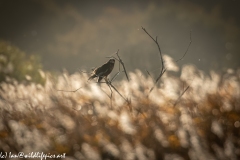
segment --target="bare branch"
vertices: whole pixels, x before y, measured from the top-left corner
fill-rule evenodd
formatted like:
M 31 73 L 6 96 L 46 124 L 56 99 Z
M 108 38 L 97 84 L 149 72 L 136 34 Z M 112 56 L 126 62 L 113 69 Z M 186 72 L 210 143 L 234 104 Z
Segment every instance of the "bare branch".
M 178 98 L 174 104 L 174 108 L 175 107 L 181 98 L 189 88 L 191 86 L 188 86 L 181 94 Z
M 166 70 L 164 63 L 163 58 L 161 51 L 160 45 L 158 43 L 158 39 L 157 35 L 155 40 L 149 33 L 148 33 L 146 29 L 142 27 L 143 31 L 155 42 L 158 48 L 160 57 L 161 64 L 162 64 L 160 73 L 159 74 L 159 75 L 156 80 L 153 87 L 150 89 L 148 96 L 149 96 L 149 95 L 152 91 L 159 80 L 165 72 Z
M 110 83 L 108 84 L 121 96 L 124 100 L 128 102 L 128 100 L 124 97 L 122 95 L 115 87 L 116 86 L 114 86 Z
M 153 79 L 151 75 L 148 70 L 145 69 L 145 70 L 149 76 Z
M 111 92 L 110 97 L 111 108 L 112 110 L 112 95 L 113 93 L 111 88 L 107 82 L 107 84 Z
M 56 91 L 69 92 L 75 92 L 82 88 L 81 86 L 80 88 L 79 88 L 75 90 L 70 91 L 62 90 L 58 90 Z
M 120 60 L 115 57 L 111 56 L 107 56 L 107 57 L 104 58 L 112 58 L 118 61 Z M 115 52 L 114 54 L 116 54 Z
M 107 85 L 111 86 L 127 103 L 129 101 L 115 88 L 116 87 L 112 85 L 111 81 L 109 81 L 106 79 L 104 80 L 107 82 L 104 82 L 108 84 Z
M 100 87 L 101 90 L 110 98 L 111 98 L 111 95 L 107 95 L 109 94 L 107 93 Z M 102 83 L 104 83 L 103 81 Z
M 167 69 L 165 67 L 164 69 L 158 77 L 157 77 L 156 82 L 156 84 L 165 72 Z
M 190 31 L 190 41 L 188 46 L 187 49 L 184 54 L 180 59 L 176 60 L 176 62 L 177 62 L 183 59 L 187 53 L 192 42 L 191 33 L 191 29 Z
M 157 38 L 156 36 L 156 40 L 148 33 L 146 29 L 142 27 L 143 31 L 155 42 L 158 48 L 160 57 L 160 60 L 162 64 L 161 74 L 162 73 L 164 68 L 165 68 L 163 60 L 163 57 L 161 51 L 160 45 L 158 43 Z
M 116 54 L 118 58 L 111 56 L 105 57 L 108 58 L 113 58 L 119 62 L 119 73 L 120 71 L 120 64 L 121 64 L 124 70 L 123 72 L 124 72 L 127 79 L 129 82 L 129 78 L 125 67 L 124 63 L 120 57 L 118 53 L 119 52 L 119 48 L 118 51 L 115 53 L 113 53 Z M 117 75 L 119 74 L 118 72 Z M 112 55 L 113 55 L 113 54 L 112 54 Z
M 109 84 L 108 84 L 106 79 L 105 78 L 105 82 L 102 82 L 107 84 L 109 88 L 111 93 L 110 96 L 102 89 L 103 92 L 108 96 L 110 100 L 111 107 L 112 109 L 112 95 L 113 93 L 111 88 Z M 101 88 L 101 87 L 100 86 L 100 88 Z
M 150 90 L 148 95 L 148 97 L 151 92 L 152 92 L 159 80 L 165 72 L 166 70 L 165 68 L 162 73 L 158 76 L 154 84 L 154 85 Z
M 110 88 L 111 86 L 110 91 L 111 89 L 111 95 L 110 96 L 107 94 L 110 99 L 112 97 L 112 93 L 113 93 L 111 88 L 113 88 L 125 101 L 129 103 L 128 99 L 125 98 L 116 88 L 111 82 L 111 80 L 110 82 L 107 78 L 103 79 L 106 81 L 104 82 L 98 82 L 98 84 L 102 83 L 106 83 Z M 106 93 L 105 90 L 104 92 Z
M 124 63 L 118 54 L 119 49 L 116 53 L 117 57 L 118 57 L 119 61 L 121 64 L 124 70 L 127 80 L 129 81 L 128 75 L 125 67 Z
M 78 72 L 81 73 L 92 73 L 90 72 L 89 72 L 78 69 Z
M 113 88 L 126 102 L 131 103 L 127 100 L 129 99 L 127 99 L 115 88 L 116 87 L 112 85 L 112 81 L 122 72 L 124 72 L 128 81 L 129 81 L 129 79 L 124 63 L 120 57 L 118 53 L 119 52 L 119 48 L 116 53 L 114 54 L 116 54 L 118 58 L 112 57 L 114 56 L 108 57 L 106 58 L 113 58 L 119 62 L 119 70 L 113 77 L 110 81 L 107 79 L 105 79 L 105 84 L 106 82 L 109 87 L 111 91 L 111 101 L 112 99 L 112 89 L 110 88 Z M 121 71 L 121 64 L 122 66 L 124 70 L 125 71 Z M 111 104 L 112 106 L 112 101 Z
M 112 82 L 120 73 L 120 71 L 118 71 L 113 77 L 110 81 Z

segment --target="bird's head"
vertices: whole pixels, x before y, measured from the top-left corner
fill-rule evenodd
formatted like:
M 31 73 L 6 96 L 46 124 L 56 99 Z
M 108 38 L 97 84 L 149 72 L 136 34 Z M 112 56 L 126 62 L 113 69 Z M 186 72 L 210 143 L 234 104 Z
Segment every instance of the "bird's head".
M 112 58 L 107 62 L 112 63 L 114 64 L 115 63 L 115 59 Z

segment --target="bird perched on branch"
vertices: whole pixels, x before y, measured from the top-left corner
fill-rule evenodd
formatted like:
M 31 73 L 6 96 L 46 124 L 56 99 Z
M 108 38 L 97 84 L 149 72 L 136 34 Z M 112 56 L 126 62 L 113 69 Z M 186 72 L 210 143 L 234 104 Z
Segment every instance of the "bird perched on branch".
M 115 61 L 115 59 L 111 58 L 110 60 L 101 66 L 93 70 L 92 74 L 89 78 L 88 80 L 91 80 L 97 77 L 98 77 L 98 82 L 97 80 L 98 84 L 103 78 L 108 76 L 112 71 L 114 67 Z

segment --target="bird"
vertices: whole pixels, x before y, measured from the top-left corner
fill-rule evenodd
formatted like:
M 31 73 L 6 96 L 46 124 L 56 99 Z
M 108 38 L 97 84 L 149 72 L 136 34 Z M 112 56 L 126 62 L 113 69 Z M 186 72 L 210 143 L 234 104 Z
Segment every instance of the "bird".
M 92 74 L 91 75 L 88 80 L 91 80 L 97 77 L 98 77 L 98 82 L 97 80 L 98 84 L 103 78 L 108 76 L 112 71 L 114 67 L 115 61 L 115 59 L 111 58 L 112 59 L 108 59 L 110 60 L 101 66 L 93 70 Z

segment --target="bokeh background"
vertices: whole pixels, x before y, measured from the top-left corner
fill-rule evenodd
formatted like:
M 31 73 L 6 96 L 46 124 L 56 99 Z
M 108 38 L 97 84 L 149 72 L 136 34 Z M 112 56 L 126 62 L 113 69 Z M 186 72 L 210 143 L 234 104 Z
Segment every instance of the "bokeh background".
M 59 0 L 24 0 L 20 1 L 12 0 L 0 0 L 0 39 L 7 41 L 19 48 L 27 54 L 31 54 L 38 55 L 41 59 L 44 69 L 49 70 L 56 70 L 61 71 L 64 67 L 70 72 L 75 72 L 81 69 L 89 70 L 93 67 L 99 66 L 107 60 L 105 57 L 110 55 L 118 50 L 129 71 L 137 69 L 151 71 L 160 67 L 157 48 L 148 36 L 142 31 L 141 26 L 147 29 L 150 34 L 157 37 L 163 53 L 169 55 L 176 60 L 180 58 L 185 52 L 190 40 L 190 31 L 192 31 L 192 43 L 186 56 L 183 61 L 179 62 L 180 66 L 184 64 L 192 64 L 203 70 L 208 71 L 211 69 L 218 70 L 225 70 L 228 68 L 238 68 L 240 63 L 240 21 L 239 10 L 240 2 L 236 0 L 190 1 L 185 0 L 165 1 L 82 1 L 73 0 L 69 1 Z

